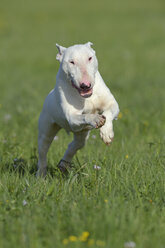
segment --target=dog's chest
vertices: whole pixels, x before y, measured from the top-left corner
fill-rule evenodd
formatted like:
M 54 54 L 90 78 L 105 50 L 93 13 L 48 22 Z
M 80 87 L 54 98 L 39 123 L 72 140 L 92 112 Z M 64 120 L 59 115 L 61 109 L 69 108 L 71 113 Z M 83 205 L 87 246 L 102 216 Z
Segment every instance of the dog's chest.
M 97 113 L 102 114 L 105 108 L 105 104 L 104 99 L 97 97 L 92 97 L 88 99 L 86 99 L 83 111 L 83 114 L 95 114 Z

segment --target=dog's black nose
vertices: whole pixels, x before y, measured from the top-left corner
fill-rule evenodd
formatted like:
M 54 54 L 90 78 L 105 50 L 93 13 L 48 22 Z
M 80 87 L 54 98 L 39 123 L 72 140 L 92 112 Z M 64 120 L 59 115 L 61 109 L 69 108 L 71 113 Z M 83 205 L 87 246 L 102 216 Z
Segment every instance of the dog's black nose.
M 84 83 L 83 82 L 80 86 L 81 89 L 86 90 L 91 88 L 91 84 L 88 84 L 88 85 Z

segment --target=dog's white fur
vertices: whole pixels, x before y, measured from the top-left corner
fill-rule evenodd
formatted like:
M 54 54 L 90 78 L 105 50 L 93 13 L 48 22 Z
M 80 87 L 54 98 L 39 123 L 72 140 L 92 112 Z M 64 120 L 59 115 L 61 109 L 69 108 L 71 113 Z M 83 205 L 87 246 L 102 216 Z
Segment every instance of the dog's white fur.
M 57 58 L 60 62 L 60 67 L 57 75 L 55 88 L 50 92 L 45 101 L 39 120 L 39 127 L 38 148 L 39 154 L 38 171 L 38 175 L 45 175 L 47 163 L 46 158 L 49 147 L 54 137 L 61 128 L 64 128 L 67 132 L 72 131 L 74 134 L 74 140 L 69 145 L 67 150 L 64 155 L 63 159 L 60 161 L 59 168 L 65 169 L 68 163 L 70 163 L 77 150 L 83 147 L 88 137 L 89 131 L 94 128 L 100 128 L 100 135 L 105 144 L 110 144 L 114 136 L 112 121 L 118 116 L 119 108 L 115 99 L 105 84 L 98 70 L 98 64 L 95 52 L 91 47 L 92 43 L 89 42 L 82 45 L 75 45 L 68 48 L 65 48 L 56 44 L 58 51 Z

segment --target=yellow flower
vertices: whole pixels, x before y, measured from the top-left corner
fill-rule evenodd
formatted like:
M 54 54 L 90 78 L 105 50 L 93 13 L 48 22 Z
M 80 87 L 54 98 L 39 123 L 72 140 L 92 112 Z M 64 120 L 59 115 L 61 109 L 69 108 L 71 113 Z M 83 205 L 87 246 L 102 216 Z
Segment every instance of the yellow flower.
M 128 157 L 128 153 L 125 157 L 127 160 L 129 156 Z
M 80 235 L 79 240 L 84 242 L 88 239 L 89 235 L 89 232 L 85 231 L 86 232 L 83 232 L 81 236 Z
M 97 240 L 96 243 L 96 245 L 101 247 L 105 246 L 105 242 L 101 240 Z
M 128 108 L 127 110 L 126 108 L 124 111 L 125 114 L 128 114 L 129 112 Z
M 94 239 L 89 239 L 88 244 L 88 246 L 90 246 L 94 245 L 95 242 Z
M 120 112 L 119 111 L 118 118 L 119 119 L 121 119 L 123 116 L 124 115 Z
M 63 242 L 64 245 L 66 245 L 70 242 L 69 241 L 68 239 L 64 239 Z
M 106 203 L 109 201 L 106 199 L 103 201 Z
M 150 126 L 149 125 L 148 121 L 142 121 L 143 125 L 146 127 Z
M 77 237 L 73 235 L 69 236 L 69 241 L 74 242 L 78 241 L 77 240 Z

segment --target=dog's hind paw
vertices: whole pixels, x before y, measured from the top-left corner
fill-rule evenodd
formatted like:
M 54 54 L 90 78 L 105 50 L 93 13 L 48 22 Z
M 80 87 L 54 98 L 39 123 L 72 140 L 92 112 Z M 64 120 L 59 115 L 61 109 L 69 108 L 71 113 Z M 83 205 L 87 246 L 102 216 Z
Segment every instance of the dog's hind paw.
M 47 172 L 45 167 L 44 169 L 40 170 L 42 169 L 38 169 L 36 173 L 36 177 L 39 178 L 40 177 L 45 178 L 46 176 L 46 174 Z
M 61 159 L 57 166 L 63 175 L 66 175 L 64 176 L 68 175 L 68 174 L 72 167 L 70 162 L 66 161 L 62 159 Z

